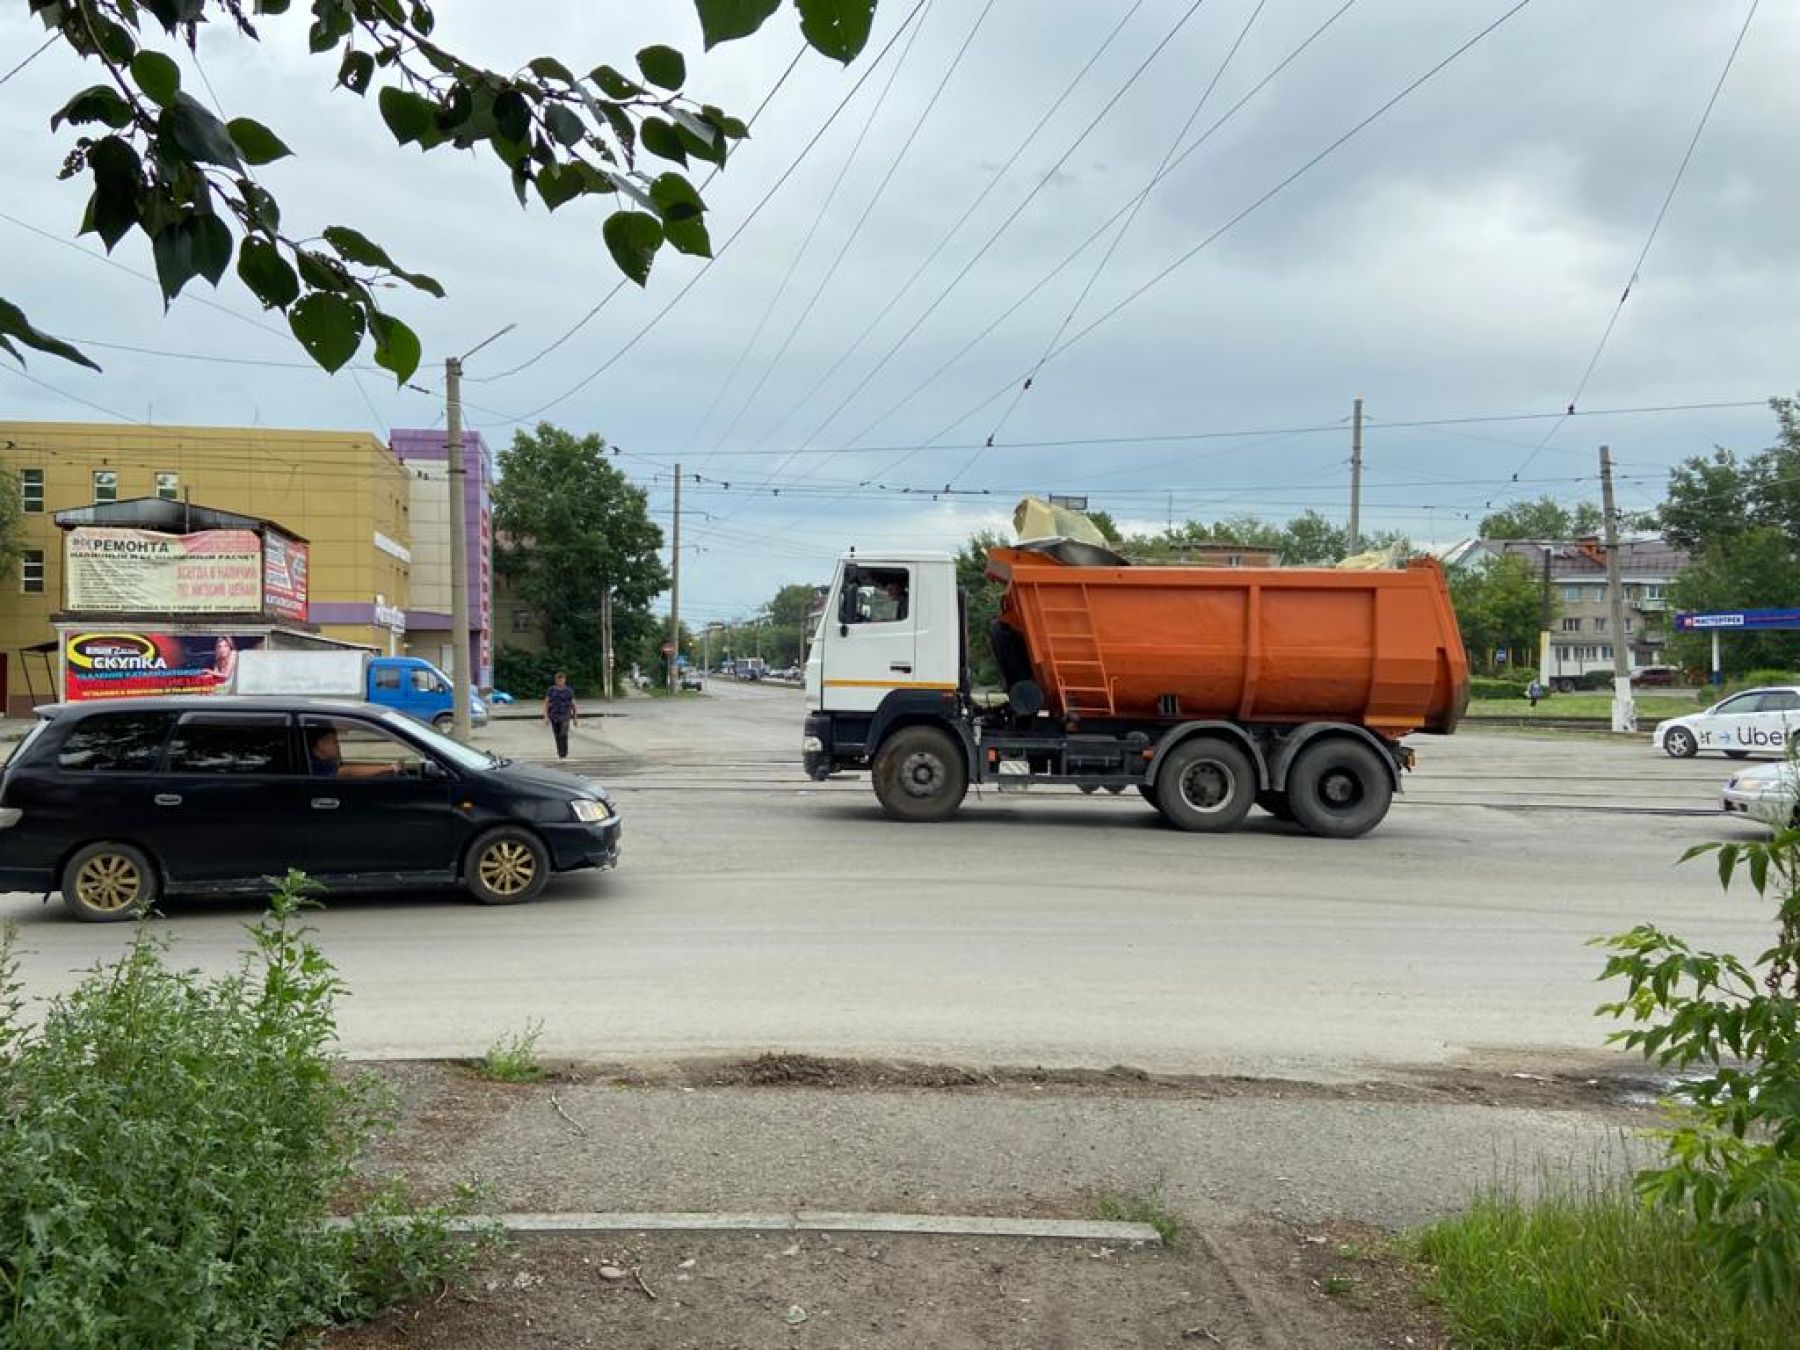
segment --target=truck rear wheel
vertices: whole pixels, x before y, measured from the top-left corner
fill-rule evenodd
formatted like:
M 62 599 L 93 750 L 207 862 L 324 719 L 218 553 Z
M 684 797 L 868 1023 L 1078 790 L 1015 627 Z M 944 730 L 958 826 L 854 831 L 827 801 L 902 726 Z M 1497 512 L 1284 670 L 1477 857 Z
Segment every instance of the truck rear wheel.
M 946 819 L 956 811 L 967 791 L 968 772 L 960 746 L 948 733 L 928 725 L 903 728 L 888 739 L 876 757 L 872 775 L 875 792 L 885 811 L 894 818 L 910 822 L 931 822 Z
M 1322 837 L 1346 839 L 1364 835 L 1386 816 L 1393 794 L 1390 772 L 1373 749 L 1356 741 L 1334 738 L 1312 744 L 1301 751 L 1287 776 L 1287 799 L 1294 818 L 1305 830 Z
M 1218 832 L 1238 827 L 1254 803 L 1257 787 L 1255 771 L 1244 752 L 1226 740 L 1203 737 L 1184 742 L 1169 753 L 1157 771 L 1155 801 L 1163 816 L 1180 829 L 1201 832 Z

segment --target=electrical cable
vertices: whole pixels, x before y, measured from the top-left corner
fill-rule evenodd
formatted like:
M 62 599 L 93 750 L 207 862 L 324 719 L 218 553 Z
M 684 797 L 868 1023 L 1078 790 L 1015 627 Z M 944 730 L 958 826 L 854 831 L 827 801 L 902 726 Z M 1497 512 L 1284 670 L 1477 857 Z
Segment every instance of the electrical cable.
M 1019 386 L 1011 402 L 1002 412 L 987 437 L 984 446 L 991 446 L 1026 393 L 1030 391 L 1047 355 L 1063 337 L 1133 225 L 1150 194 L 1146 191 L 1139 194 L 1130 205 L 1128 213 L 1061 321 L 1032 371 Z M 1152 186 L 1161 179 L 1263 10 L 1268 0 L 1257 0 L 1234 41 L 1223 57 L 1186 120 L 1171 140 L 1151 179 Z M 978 450 L 948 481 L 952 484 L 972 469 L 982 452 Z
M 881 90 L 793 256 L 779 284 L 734 362 L 688 439 L 690 448 L 712 418 L 757 344 L 796 275 L 801 264 L 810 254 L 812 245 L 890 94 L 925 25 L 922 19 L 913 29 L 905 47 L 891 68 L 887 81 Z M 714 447 L 715 451 L 743 413 L 741 409 Z M 750 398 L 763 386 L 760 380 Z M 710 456 L 702 455 L 700 463 Z
M 1676 194 L 1744 41 L 1760 0 L 1751 0 L 1745 18 L 1707 101 L 1622 292 L 1614 307 L 1597 345 L 1567 405 L 1570 414 L 1575 411 L 1607 345 Z M 1560 422 L 1548 431 L 1542 441 L 1520 465 L 1517 472 L 1523 472 L 1560 428 Z
M 53 33 L 34 51 L 0 77 L 0 86 L 3 86 L 29 66 L 62 37 L 60 30 Z
M 987 0 L 942 77 L 915 121 L 873 194 L 800 314 L 734 418 L 715 441 L 714 452 L 722 447 L 762 390 L 808 320 L 881 200 L 956 71 L 960 66 L 993 7 L 995 0 Z
M 887 55 L 923 9 L 926 0 L 918 0 L 906 18 L 796 158 L 781 175 L 729 237 L 663 308 L 602 363 L 562 393 L 524 414 L 486 425 L 497 427 L 527 423 L 579 393 L 626 355 L 666 317 L 725 254 L 804 161 L 839 115 L 884 61 Z
M 622 279 L 589 310 L 557 338 L 516 366 L 490 376 L 476 377 L 465 376 L 465 383 L 494 383 L 522 373 L 565 344 L 595 318 L 630 283 Z M 745 123 L 746 129 L 751 128 L 786 82 L 806 52 L 808 46 L 803 42 L 782 74 Z M 703 193 L 722 170 L 723 165 L 715 165 L 696 191 Z
M 1145 0 L 1134 0 L 1130 7 L 1031 128 L 956 221 L 878 312 L 763 438 L 756 443 L 755 452 L 760 453 L 795 415 L 811 405 L 812 399 L 874 332 L 930 267 L 1059 111 L 1070 96 L 1109 48 Z M 749 452 L 722 451 L 729 456 Z M 769 452 L 786 456 L 786 449 Z
M 142 421 L 121 413 L 44 381 L 15 366 L 0 361 L 0 369 L 69 401 L 82 405 L 125 423 L 138 424 Z

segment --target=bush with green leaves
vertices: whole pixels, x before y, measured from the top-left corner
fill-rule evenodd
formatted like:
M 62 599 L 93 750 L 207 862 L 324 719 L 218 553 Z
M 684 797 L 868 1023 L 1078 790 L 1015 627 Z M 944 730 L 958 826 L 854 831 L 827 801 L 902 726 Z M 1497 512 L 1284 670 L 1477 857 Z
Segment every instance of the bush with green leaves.
M 1636 1024 L 1609 1037 L 1681 1075 L 1668 1096 L 1676 1118 L 1663 1133 L 1666 1164 L 1639 1173 L 1636 1188 L 1649 1202 L 1692 1216 L 1697 1241 L 1714 1262 L 1728 1293 L 1739 1304 L 1800 1303 L 1800 830 L 1778 830 L 1768 841 L 1703 844 L 1689 851 L 1685 859 L 1712 854 L 1725 888 L 1742 872 L 1760 898 L 1775 903 L 1776 940 L 1750 963 L 1732 954 L 1702 951 L 1650 924 L 1598 941 L 1612 950 L 1601 978 L 1625 981 L 1625 996 L 1602 1006 L 1601 1013 Z
M 450 1231 L 449 1210 L 411 1210 L 403 1187 L 381 1189 L 336 1223 L 333 1208 L 356 1190 L 355 1159 L 389 1119 L 387 1103 L 369 1075 L 348 1074 L 332 1048 L 340 980 L 300 919 L 307 882 L 290 872 L 263 918 L 249 927 L 252 947 L 237 971 L 215 979 L 169 966 L 165 944 L 145 924 L 116 963 L 95 967 L 73 992 L 48 1004 L 37 1027 L 27 1027 L 11 932 L 0 934 L 0 1347 L 13 1350 L 79 1350 L 83 1347 L 276 1346 L 304 1329 L 364 1318 L 463 1271 L 476 1248 Z

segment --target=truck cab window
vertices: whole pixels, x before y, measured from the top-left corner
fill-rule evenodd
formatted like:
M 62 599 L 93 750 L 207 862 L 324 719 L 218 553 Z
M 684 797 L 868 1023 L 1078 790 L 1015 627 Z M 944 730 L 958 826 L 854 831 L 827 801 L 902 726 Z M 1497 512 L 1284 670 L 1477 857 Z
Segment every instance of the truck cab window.
M 864 569 L 858 571 L 853 579 L 846 579 L 839 620 L 846 624 L 893 622 L 906 619 L 910 610 L 909 573 L 903 569 Z

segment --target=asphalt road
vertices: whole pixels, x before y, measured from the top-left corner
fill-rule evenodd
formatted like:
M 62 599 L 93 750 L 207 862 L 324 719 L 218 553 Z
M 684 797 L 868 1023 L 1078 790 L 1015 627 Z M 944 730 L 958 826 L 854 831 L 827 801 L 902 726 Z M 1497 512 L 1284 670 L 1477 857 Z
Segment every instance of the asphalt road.
M 1691 843 L 1748 833 L 1715 813 L 1727 760 L 1672 761 L 1642 745 L 1495 735 L 1420 740 L 1419 768 L 1386 823 L 1359 842 L 1316 841 L 1257 813 L 1243 832 L 1217 838 L 1176 833 L 1135 797 L 986 794 L 945 825 L 907 827 L 883 819 L 863 778 L 808 784 L 797 766 L 802 700 L 796 690 L 726 684 L 674 705 L 641 699 L 577 729 L 576 764 L 614 786 L 626 817 L 625 861 L 616 873 L 563 877 L 532 906 L 487 910 L 445 895 L 352 898 L 315 919 L 352 992 L 339 1016 L 346 1051 L 369 1057 L 465 1056 L 541 1020 L 543 1053 L 600 1059 L 780 1050 L 943 1059 L 975 1064 L 1136 1065 L 1159 1070 L 1339 1078 L 1415 1063 L 1559 1064 L 1596 1054 L 1606 1028 L 1593 1018 L 1601 956 L 1587 939 L 1654 920 L 1701 944 L 1752 953 L 1766 942 L 1765 910 L 1746 893 L 1721 894 L 1711 867 L 1675 863 Z M 22 977 L 33 996 L 66 989 L 78 970 L 121 950 L 127 929 L 76 924 L 30 896 L 0 897 L 0 920 L 18 924 Z M 233 962 L 254 906 L 174 900 L 161 927 L 182 962 L 219 970 Z M 548 752 L 549 733 L 530 721 L 496 724 L 486 744 L 518 755 Z

